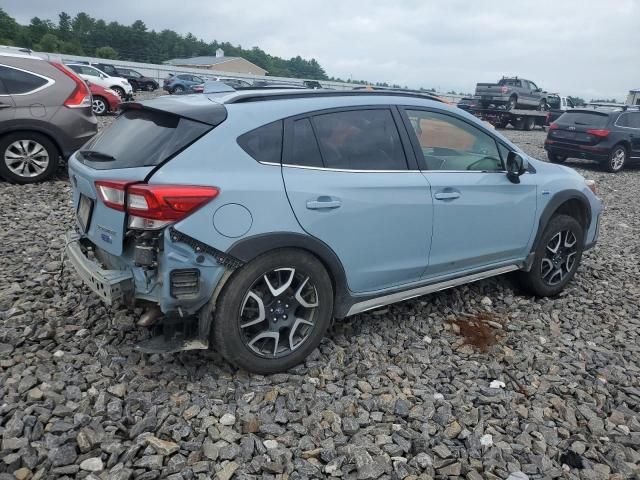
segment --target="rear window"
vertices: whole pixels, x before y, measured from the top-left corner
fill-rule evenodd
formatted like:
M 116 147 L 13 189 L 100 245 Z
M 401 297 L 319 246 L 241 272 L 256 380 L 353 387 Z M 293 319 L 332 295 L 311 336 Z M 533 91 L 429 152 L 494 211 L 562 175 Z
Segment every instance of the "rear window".
M 520 80 L 510 79 L 503 79 L 498 82 L 498 85 L 503 86 L 509 86 L 518 87 L 522 84 Z
M 609 119 L 609 115 L 596 112 L 567 112 L 560 116 L 556 122 L 556 123 L 566 125 L 576 125 L 581 126 L 581 125 L 599 128 L 604 127 L 607 125 Z
M 142 109 L 140 110 L 128 110 L 118 117 L 114 123 L 93 138 L 81 149 L 78 157 L 81 162 L 95 169 L 99 170 L 154 166 L 174 156 L 210 130 L 212 126 L 167 113 Z

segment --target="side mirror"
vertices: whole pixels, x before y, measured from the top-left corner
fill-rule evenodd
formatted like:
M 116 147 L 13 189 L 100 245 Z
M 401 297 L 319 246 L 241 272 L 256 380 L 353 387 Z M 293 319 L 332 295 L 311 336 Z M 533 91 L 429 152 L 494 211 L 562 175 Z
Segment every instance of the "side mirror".
M 510 151 L 507 157 L 506 173 L 507 177 L 511 182 L 516 184 L 520 182 L 520 176 L 526 172 L 528 168 L 528 164 L 525 158 L 515 152 Z

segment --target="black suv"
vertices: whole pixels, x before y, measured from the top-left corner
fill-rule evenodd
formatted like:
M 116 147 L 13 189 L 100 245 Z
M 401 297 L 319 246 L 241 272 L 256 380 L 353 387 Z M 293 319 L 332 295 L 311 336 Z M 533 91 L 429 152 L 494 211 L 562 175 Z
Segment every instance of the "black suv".
M 563 114 L 550 126 L 544 148 L 547 150 L 549 160 L 554 163 L 562 163 L 568 158 L 581 158 L 600 162 L 610 172 L 616 173 L 632 162 L 640 161 L 640 109 L 636 107 L 620 108 L 574 109 Z
M 109 64 L 99 63 L 91 64 L 106 73 L 107 75 L 125 78 L 131 85 L 134 91 L 142 90 L 149 91 L 155 91 L 159 86 L 158 82 L 153 79 L 153 78 L 145 76 L 130 68 L 118 67 Z

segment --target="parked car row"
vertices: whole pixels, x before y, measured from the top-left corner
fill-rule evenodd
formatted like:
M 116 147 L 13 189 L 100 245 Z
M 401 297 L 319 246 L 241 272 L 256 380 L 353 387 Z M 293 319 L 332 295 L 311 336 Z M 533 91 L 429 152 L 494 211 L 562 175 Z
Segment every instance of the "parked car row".
M 319 82 L 315 81 L 305 81 L 302 83 L 296 83 L 265 79 L 259 79 L 252 82 L 242 79 L 212 76 L 202 76 L 190 74 L 176 74 L 170 73 L 163 81 L 163 89 L 171 94 L 204 93 L 206 82 L 219 82 L 229 86 L 234 89 L 263 88 L 299 88 L 312 89 L 321 88 Z

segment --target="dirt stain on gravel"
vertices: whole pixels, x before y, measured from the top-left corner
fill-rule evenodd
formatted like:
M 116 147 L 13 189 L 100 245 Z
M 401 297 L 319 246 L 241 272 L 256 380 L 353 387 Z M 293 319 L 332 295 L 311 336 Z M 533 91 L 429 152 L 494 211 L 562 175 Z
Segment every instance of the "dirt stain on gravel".
M 473 347 L 483 352 L 487 352 L 491 347 L 499 342 L 501 332 L 488 322 L 501 322 L 504 320 L 486 312 L 482 312 L 476 315 L 451 322 L 459 328 L 459 333 L 464 339 L 464 343 Z

